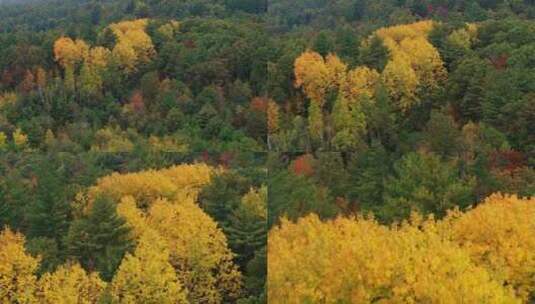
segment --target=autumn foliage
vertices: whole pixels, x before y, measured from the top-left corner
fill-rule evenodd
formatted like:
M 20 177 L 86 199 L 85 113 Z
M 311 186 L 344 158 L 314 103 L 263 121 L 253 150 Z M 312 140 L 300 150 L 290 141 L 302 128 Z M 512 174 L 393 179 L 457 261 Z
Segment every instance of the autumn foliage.
M 241 275 L 232 261 L 234 254 L 228 249 L 226 237 L 213 219 L 208 216 L 196 203 L 197 197 L 201 187 L 209 183 L 213 175 L 220 171 L 204 164 L 184 164 L 160 170 L 149 170 L 136 173 L 120 174 L 116 173 L 100 179 L 95 186 L 90 189 L 87 196 L 89 207 L 94 197 L 101 195 L 111 196 L 118 203 L 117 208 L 118 213 L 125 218 L 133 233 L 132 238 L 139 240 L 138 247 L 140 251 L 125 260 L 126 265 L 119 268 L 119 273 L 127 278 L 117 279 L 123 282 L 118 284 L 128 286 L 129 267 L 143 273 L 143 267 L 150 267 L 151 259 L 138 256 L 146 254 L 165 254 L 161 263 L 165 260 L 173 267 L 181 287 L 173 287 L 178 294 L 182 287 L 189 301 L 195 303 L 221 303 L 238 297 L 241 292 Z M 148 233 L 161 240 L 161 252 L 150 253 L 148 248 L 140 250 L 144 243 L 153 244 L 145 237 Z M 162 277 L 168 277 L 169 284 L 175 284 L 175 279 L 167 274 Z M 116 287 L 128 298 L 128 291 L 122 291 L 123 287 Z M 154 279 L 159 278 L 158 274 L 154 272 Z M 164 290 L 165 285 L 156 288 Z M 149 283 L 139 282 L 139 286 Z M 125 269 L 124 275 L 120 269 Z
M 420 303 L 428 301 L 432 303 L 522 303 L 535 288 L 533 282 L 535 257 L 533 253 L 535 241 L 535 201 L 531 199 L 520 199 L 515 196 L 493 195 L 480 205 L 464 214 L 456 210 L 444 221 L 425 220 L 415 213 L 409 221 L 389 227 L 378 224 L 375 220 L 361 217 L 353 218 L 344 218 L 323 222 L 315 215 L 302 218 L 295 223 L 285 220 L 270 232 L 268 246 L 268 270 L 269 298 L 276 303 L 338 303 L 342 302 L 361 303 L 383 302 L 388 303 Z
M 166 169 L 145 171 L 127 174 L 113 174 L 101 179 L 85 194 L 79 193 L 77 204 L 83 213 L 91 212 L 95 197 L 107 197 L 116 203 L 117 213 L 124 218 L 130 231 L 130 238 L 135 240 L 135 250 L 124 257 L 110 283 L 103 282 L 97 273 L 88 273 L 76 263 L 69 263 L 60 267 L 53 272 L 46 273 L 38 279 L 37 274 L 40 259 L 25 252 L 25 237 L 6 228 L 0 235 L 0 302 L 5 303 L 96 303 L 104 297 L 109 297 L 116 303 L 203 303 L 225 303 L 236 300 L 242 293 L 242 276 L 233 260 L 234 256 L 227 244 L 226 236 L 216 222 L 196 204 L 198 192 L 219 170 L 202 164 L 176 166 Z

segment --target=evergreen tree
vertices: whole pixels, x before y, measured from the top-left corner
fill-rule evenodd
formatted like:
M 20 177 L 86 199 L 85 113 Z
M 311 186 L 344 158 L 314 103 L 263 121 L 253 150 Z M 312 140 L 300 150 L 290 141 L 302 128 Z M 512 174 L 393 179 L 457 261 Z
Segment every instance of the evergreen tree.
M 329 36 L 326 31 L 321 31 L 317 36 L 314 42 L 314 44 L 313 49 L 320 54 L 320 55 L 325 56 L 331 52 L 332 52 L 333 44 L 331 40 L 330 41 Z
M 349 199 L 357 202 L 359 209 L 366 213 L 370 211 L 377 212 L 381 207 L 383 203 L 384 185 L 385 180 L 390 170 L 390 161 L 389 156 L 382 144 L 377 141 L 373 141 L 369 149 L 361 154 L 354 154 L 349 166 L 349 172 L 352 176 L 353 186 L 349 191 Z
M 117 215 L 114 203 L 107 197 L 103 196 L 96 198 L 88 215 L 73 222 L 66 237 L 67 248 L 70 255 L 75 257 L 88 271 L 98 271 L 104 279 L 108 281 L 112 278 L 124 255 L 131 248 L 132 243 L 129 237 L 130 230 L 125 225 L 126 221 Z
M 364 42 L 359 51 L 359 60 L 360 64 L 365 65 L 378 71 L 382 71 L 386 65 L 389 57 L 389 52 L 387 48 L 383 45 L 383 41 L 377 35 L 373 35 L 365 44 Z
M 385 181 L 385 205 L 379 215 L 382 220 L 389 221 L 402 219 L 408 217 L 411 211 L 418 211 L 425 214 L 433 213 L 438 217 L 444 216 L 447 210 L 456 206 L 467 207 L 474 199 L 473 190 L 476 182 L 471 178 L 461 178 L 459 171 L 455 163 L 442 162 L 437 155 L 412 152 L 407 154 L 394 164 L 394 174 Z
M 251 185 L 247 178 L 244 177 L 233 171 L 229 171 L 229 172 L 213 177 L 212 182 L 202 190 L 199 196 L 200 205 L 202 209 L 221 225 L 223 226 L 227 225 L 229 218 L 233 211 L 237 209 L 240 204 L 241 196 L 246 193 Z
M 394 150 L 398 143 L 399 123 L 398 125 L 396 112 L 391 102 L 388 92 L 384 86 L 385 85 L 379 85 L 375 91 L 374 102 L 367 102 L 363 103 L 363 107 L 366 118 L 367 134 L 371 143 L 375 140 L 380 142 L 383 146 L 389 150 Z
M 311 213 L 315 213 L 324 218 L 328 218 L 336 215 L 338 209 L 329 195 L 327 189 L 316 186 L 309 178 L 301 175 L 296 175 L 286 170 L 280 170 L 282 171 L 270 173 L 268 180 L 268 226 L 270 227 L 277 223 L 281 217 L 285 216 L 289 219 L 294 220 L 304 215 Z
M 230 246 L 237 255 L 237 264 L 244 268 L 250 260 L 254 257 L 255 251 L 265 246 L 267 241 L 267 187 L 262 187 L 257 191 L 253 189 L 248 193 L 242 197 L 241 204 L 233 213 L 230 217 L 228 225 L 224 230 L 228 237 Z
M 436 111 L 432 111 L 430 120 L 429 120 L 425 129 L 424 136 L 425 142 L 431 150 L 438 155 L 447 158 L 454 157 L 458 155 L 460 151 L 461 139 L 461 132 L 457 127 L 452 117 L 443 113 Z
M 70 213 L 70 207 L 68 190 L 64 190 L 67 183 L 66 179 L 58 169 L 51 165 L 50 160 L 44 159 L 36 170 L 34 179 L 37 184 L 35 192 L 35 200 L 31 203 L 27 212 L 27 218 L 29 225 L 28 237 L 44 237 L 56 240 L 59 245 L 61 240 L 66 233 L 69 227 Z

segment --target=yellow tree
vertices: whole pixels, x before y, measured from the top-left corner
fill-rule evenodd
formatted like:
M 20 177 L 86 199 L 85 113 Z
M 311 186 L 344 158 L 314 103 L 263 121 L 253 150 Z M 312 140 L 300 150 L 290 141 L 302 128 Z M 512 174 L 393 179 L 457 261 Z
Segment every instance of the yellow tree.
M 172 266 L 168 261 L 169 257 L 169 250 L 163 239 L 153 230 L 147 229 L 140 238 L 137 246 L 133 255 L 127 254 L 121 263 L 117 272 L 112 281 L 110 292 L 113 301 L 117 303 L 133 304 L 136 303 L 173 304 L 188 303 L 186 296 L 186 292 L 181 285 Z
M 132 196 L 140 208 L 146 208 L 158 198 L 166 198 L 172 201 L 196 200 L 199 193 L 203 186 L 209 183 L 213 175 L 218 173 L 219 170 L 202 163 L 197 164 L 183 164 L 174 166 L 160 170 L 148 170 L 139 172 L 123 174 L 114 173 L 99 179 L 95 186 L 91 187 L 88 194 L 92 200 L 100 194 L 105 194 L 110 196 L 118 202 L 123 196 Z
M 48 304 L 70 304 L 74 303 L 81 304 L 97 304 L 107 284 L 100 279 L 97 273 L 92 273 L 88 275 L 78 264 L 60 266 L 54 273 L 45 273 L 39 280 L 39 285 L 37 295 L 39 299 L 39 303 Z
M 36 284 L 36 277 L 34 273 L 37 269 L 39 263 L 39 259 L 26 254 L 24 246 L 25 240 L 24 236 L 18 233 L 13 232 L 9 228 L 5 228 L 0 234 L 0 303 L 38 303 L 35 294 Z
M 514 288 L 518 296 L 527 301 L 530 294 L 535 292 L 535 198 L 525 199 L 519 198 L 515 195 L 494 194 L 489 197 L 481 204 L 464 214 L 457 211 L 452 212 L 447 220 L 449 225 L 445 228 L 451 235 L 452 240 L 459 244 L 471 256 L 475 263 L 489 270 L 495 280 L 502 282 Z
M 434 22 L 430 20 L 424 20 L 426 21 L 415 22 L 415 23 L 399 25 L 390 27 L 382 28 L 376 31 L 375 34 L 384 40 L 390 39 L 394 42 L 399 44 L 402 40 L 406 38 L 427 37 L 429 33 L 430 33 L 434 26 Z
M 102 152 L 111 152 L 115 153 L 120 152 L 130 152 L 134 148 L 134 144 L 129 140 L 127 132 L 122 130 L 118 127 L 109 127 L 109 126 L 99 130 L 95 134 L 95 139 L 93 144 L 91 147 L 91 151 Z
M 459 48 L 467 50 L 471 48 L 472 44 L 477 40 L 477 25 L 475 24 L 467 23 L 464 28 L 460 28 L 454 31 L 449 35 L 448 34 L 447 40 L 450 44 Z
M 177 20 L 173 20 L 159 27 L 157 31 L 161 35 L 166 39 L 169 40 L 173 39 L 174 35 L 174 34 L 178 32 L 180 28 L 180 24 Z
M 101 91 L 103 83 L 102 74 L 108 64 L 110 57 L 110 51 L 103 47 L 95 47 L 90 49 L 86 57 L 80 73 L 81 90 L 83 94 L 90 96 L 98 93 Z
M 391 228 L 377 224 L 374 220 L 362 218 L 339 218 L 333 221 L 321 222 L 317 216 L 313 215 L 301 219 L 294 223 L 284 220 L 269 233 L 268 250 L 268 298 L 275 303 L 477 303 L 521 303 L 511 292 L 492 279 L 486 270 L 472 263 L 469 255 L 453 243 L 446 240 L 438 233 L 433 221 L 423 223 L 420 219 Z
M 89 46 L 82 40 L 75 40 L 75 41 L 68 37 L 61 37 L 55 41 L 54 46 L 54 55 L 55 59 L 63 68 L 72 67 L 76 64 L 81 62 L 88 56 L 89 50 Z
M 361 95 L 365 94 L 370 98 L 374 96 L 375 87 L 377 83 L 380 79 L 380 74 L 376 70 L 365 67 L 358 67 L 350 71 L 349 71 L 345 79 L 341 86 L 341 92 L 345 97 L 353 100 L 358 99 Z
M 336 101 L 333 108 L 332 117 L 335 134 L 332 140 L 332 143 L 335 148 L 340 151 L 354 151 L 361 141 L 365 131 L 366 125 L 366 119 L 358 99 L 350 99 L 341 94 Z M 368 95 L 364 93 L 361 98 L 367 98 Z
M 18 97 L 16 93 L 12 92 L 7 92 L 2 95 L 0 95 L 0 109 L 4 108 L 2 107 L 13 105 L 17 103 Z
M 295 86 L 298 88 L 302 87 L 304 92 L 312 101 L 323 105 L 325 94 L 330 85 L 329 82 L 331 79 L 330 71 L 321 55 L 315 52 L 310 51 L 306 51 L 297 58 L 294 63 Z
M 7 137 L 4 132 L 0 131 L 0 150 L 2 150 L 6 148 L 7 146 Z
M 389 60 L 382 74 L 382 79 L 390 95 L 395 102 L 397 102 L 399 108 L 403 111 L 409 110 L 414 104 L 418 102 L 418 99 L 416 95 L 416 89 L 420 83 L 419 79 L 411 65 L 411 63 L 408 55 L 401 53 L 393 57 L 393 59 Z
M 185 164 L 159 170 L 149 170 L 136 173 L 120 174 L 115 173 L 99 179 L 96 185 L 89 190 L 87 197 L 90 209 L 92 199 L 102 194 L 108 195 L 118 202 L 117 209 L 118 213 L 125 218 L 132 231 L 134 238 L 139 239 L 148 229 L 158 234 L 167 246 L 169 253 L 169 260 L 175 269 L 179 280 L 188 292 L 188 299 L 194 303 L 222 303 L 235 300 L 241 292 L 241 275 L 232 260 L 233 256 L 227 245 L 226 237 L 218 227 L 216 222 L 205 213 L 196 203 L 198 193 L 203 186 L 210 182 L 213 175 L 220 171 L 204 164 Z
M 148 226 L 157 231 L 169 243 L 170 253 L 170 262 L 176 269 L 179 279 L 189 292 L 188 299 L 194 303 L 223 303 L 236 298 L 240 295 L 241 287 L 241 276 L 232 261 L 233 255 L 228 248 L 226 238 L 222 231 L 217 227 L 217 223 L 213 220 L 192 201 L 185 201 L 173 203 L 166 200 L 158 200 L 151 205 L 147 219 Z
M 127 195 L 122 197 L 121 200 L 117 206 L 117 213 L 125 219 L 130 229 L 131 227 L 131 239 L 139 239 L 148 228 L 146 221 L 146 216 L 142 210 L 137 207 L 135 199 L 131 196 Z
M 12 133 L 14 143 L 17 148 L 19 149 L 23 149 L 27 146 L 28 140 L 28 136 L 22 132 L 23 131 L 19 128 L 17 128 L 13 134 Z
M 406 38 L 401 41 L 399 49 L 403 52 L 408 55 L 411 61 L 411 64 L 422 86 L 427 89 L 434 89 L 438 88 L 440 83 L 446 81 L 447 73 L 439 53 L 437 49 L 423 37 L 417 37 L 415 38 Z
M 119 64 L 128 72 L 133 71 L 139 63 L 147 63 L 155 53 L 154 46 L 150 37 L 145 31 L 148 21 L 147 19 L 138 19 L 131 21 L 124 21 L 117 23 L 111 24 L 110 28 L 117 38 L 117 43 L 112 51 L 112 55 Z
M 138 59 L 137 55 L 135 51 L 129 42 L 123 42 L 115 45 L 112 51 L 112 56 L 118 64 L 122 66 L 125 71 L 130 72 L 134 70 Z
M 268 133 L 271 134 L 277 133 L 279 129 L 279 121 L 280 117 L 279 112 L 279 107 L 275 101 L 271 100 L 268 101 L 267 110 L 267 123 Z
M 41 67 L 38 67 L 36 70 L 35 75 L 36 73 L 36 83 L 39 89 L 40 90 L 44 90 L 46 86 L 47 82 L 47 74 L 45 70 Z
M 390 51 L 390 59 L 382 74 L 382 78 L 393 100 L 398 103 L 401 110 L 406 111 L 419 101 L 415 91 L 422 88 L 428 90 L 437 88 L 439 83 L 446 79 L 446 71 L 438 51 L 435 47 L 430 44 L 427 38 L 434 25 L 433 21 L 422 21 L 414 23 L 382 28 L 376 31 L 375 34 L 382 39 L 384 44 Z
M 325 64 L 328 71 L 328 83 L 327 81 L 328 88 L 332 88 L 337 89 L 339 88 L 341 84 L 345 82 L 347 71 L 347 65 L 340 60 L 337 56 L 332 54 L 328 54 L 325 59 Z
M 87 96 L 91 96 L 98 93 L 101 89 L 103 84 L 102 79 L 100 75 L 96 69 L 85 62 L 82 67 L 80 73 L 80 84 L 81 82 L 80 89 L 81 93 Z
M 75 40 L 75 41 L 68 37 L 61 37 L 55 41 L 54 46 L 54 56 L 56 61 L 64 68 L 65 72 L 65 84 L 68 89 L 72 91 L 75 89 L 75 76 L 76 66 L 82 62 L 88 56 L 89 52 L 89 46 L 82 40 Z

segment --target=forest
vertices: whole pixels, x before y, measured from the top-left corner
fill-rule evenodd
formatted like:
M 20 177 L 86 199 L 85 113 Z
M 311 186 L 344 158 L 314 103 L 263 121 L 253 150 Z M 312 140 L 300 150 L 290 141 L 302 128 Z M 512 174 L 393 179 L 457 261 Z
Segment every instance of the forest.
M 0 0 L 0 303 L 90 304 L 117 303 L 283 304 L 322 303 L 533 303 L 535 296 L 535 2 L 531 0 L 81 0 Z

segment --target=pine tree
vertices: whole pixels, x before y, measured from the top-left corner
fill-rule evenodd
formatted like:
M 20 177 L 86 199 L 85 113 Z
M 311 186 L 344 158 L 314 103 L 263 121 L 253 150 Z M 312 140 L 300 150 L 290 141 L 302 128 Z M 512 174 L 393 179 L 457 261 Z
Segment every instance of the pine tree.
M 369 211 L 376 211 L 383 204 L 384 181 L 390 170 L 390 162 L 388 154 L 382 144 L 374 139 L 368 150 L 361 154 L 355 154 L 353 159 L 350 163 L 349 170 L 352 176 L 353 184 L 349 192 L 349 196 L 352 200 L 356 200 L 360 209 L 365 213 Z
M 35 200 L 30 206 L 27 212 L 27 218 L 29 225 L 28 237 L 44 237 L 53 239 L 59 244 L 62 238 L 66 233 L 68 229 L 70 216 L 70 205 L 68 199 L 68 193 L 64 190 L 64 186 L 67 182 L 60 172 L 47 160 L 44 160 L 40 166 L 36 169 L 35 178 L 37 183 Z
M 245 178 L 234 172 L 228 172 L 223 174 L 214 176 L 214 177 L 210 184 L 203 189 L 199 196 L 201 208 L 222 226 L 226 226 L 232 212 L 240 205 L 240 199 L 250 186 L 250 182 Z
M 434 213 L 437 217 L 444 216 L 446 211 L 456 206 L 467 207 L 469 203 L 474 201 L 473 190 L 476 182 L 471 178 L 461 178 L 457 163 L 442 162 L 438 155 L 412 152 L 407 154 L 394 164 L 394 174 L 385 181 L 385 205 L 380 215 L 386 221 L 405 218 L 414 210 L 425 214 Z
M 325 56 L 332 51 L 332 43 L 329 38 L 327 32 L 323 31 L 319 33 L 314 42 L 314 50 L 317 51 L 320 55 Z
M 230 217 L 228 225 L 224 230 L 228 238 L 229 244 L 233 252 L 237 254 L 237 264 L 244 268 L 249 261 L 254 257 L 255 251 L 266 245 L 267 229 L 267 187 L 262 187 L 257 191 L 251 188 L 250 192 L 243 196 L 240 205 L 233 213 Z
M 386 65 L 389 57 L 389 51 L 384 45 L 382 41 L 378 36 L 374 35 L 368 42 L 362 45 L 359 51 L 359 62 L 363 65 L 373 68 L 379 71 L 382 71 Z
M 100 195 L 94 202 L 88 215 L 72 223 L 67 236 L 66 241 L 68 252 L 77 259 L 84 268 L 90 271 L 98 271 L 104 279 L 109 281 L 112 277 L 126 252 L 131 248 L 131 241 L 129 237 L 130 230 L 125 225 L 125 220 L 117 215 L 115 206 L 109 198 Z

